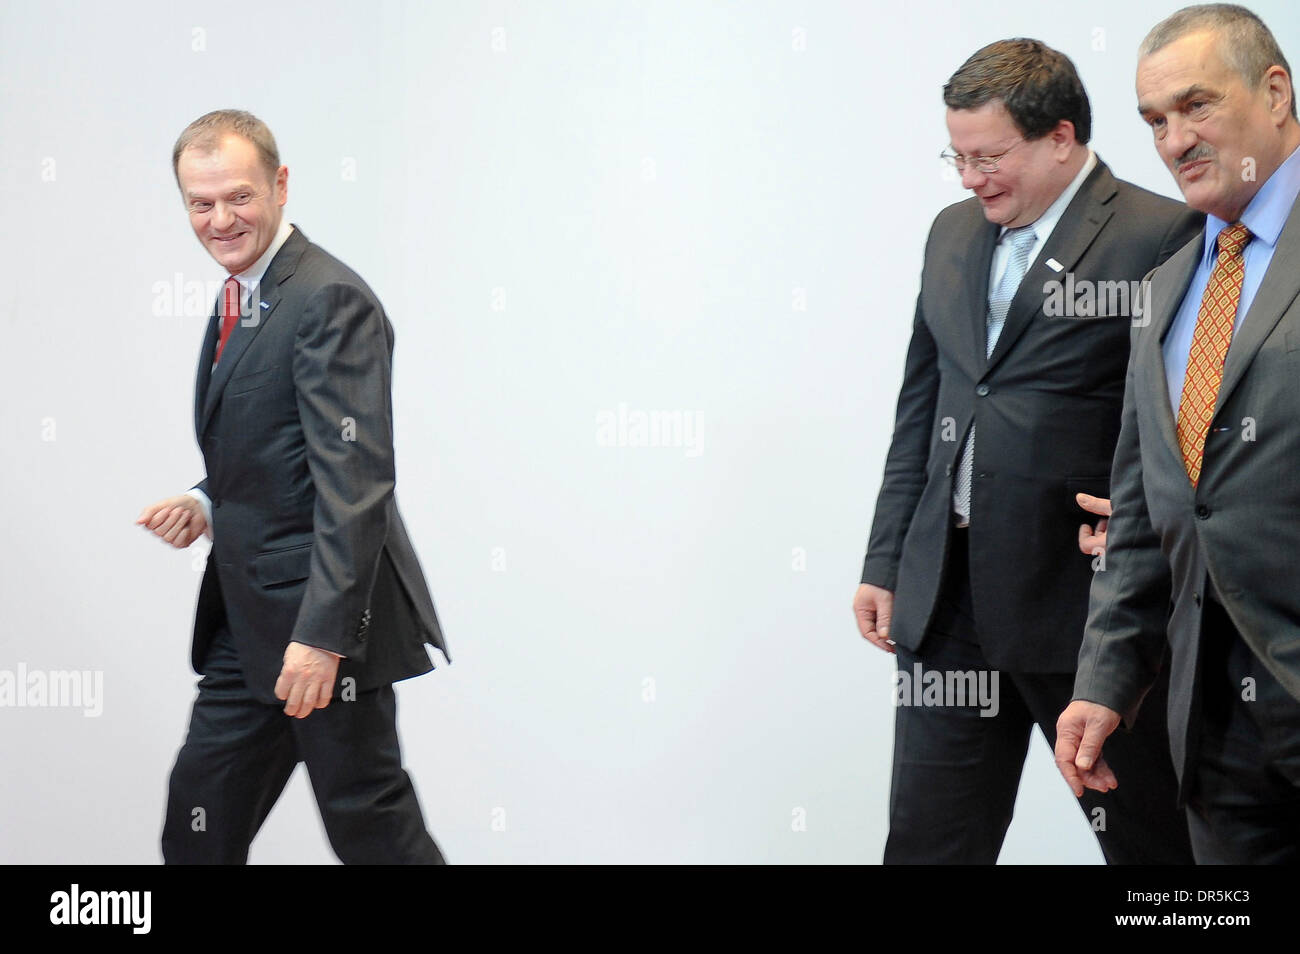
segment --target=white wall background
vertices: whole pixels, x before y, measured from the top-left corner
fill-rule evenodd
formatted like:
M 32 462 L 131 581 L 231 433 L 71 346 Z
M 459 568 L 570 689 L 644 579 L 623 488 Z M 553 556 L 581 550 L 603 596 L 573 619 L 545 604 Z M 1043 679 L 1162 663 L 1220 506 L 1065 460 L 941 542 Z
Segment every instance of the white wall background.
M 192 431 L 192 381 L 206 314 L 154 314 L 155 284 L 223 277 L 192 236 L 172 179 L 169 148 L 186 122 L 214 107 L 246 107 L 271 124 L 290 172 L 289 219 L 371 282 L 394 322 L 398 498 L 429 577 L 456 663 L 399 688 L 405 754 L 433 833 L 452 862 L 877 862 L 883 849 L 892 739 L 891 659 L 860 640 L 849 611 L 888 441 L 927 227 L 938 209 L 964 196 L 935 158 L 946 142 L 940 85 L 973 50 L 996 38 L 1033 35 L 1071 55 L 1092 97 L 1097 151 L 1122 178 L 1176 195 L 1133 109 L 1137 42 L 1175 3 L 1146 0 L 970 2 L 554 2 L 36 3 L 0 4 L 0 335 L 3 433 L 0 668 L 102 670 L 103 715 L 47 707 L 0 710 L 0 861 L 155 863 L 167 777 L 194 695 L 187 648 L 202 555 L 170 550 L 132 524 L 142 505 L 189 487 L 203 475 Z M 1002 861 L 1100 862 L 1090 830 L 1037 738 Z M 252 849 L 255 863 L 332 861 L 301 768 Z M 700 450 L 599 446 L 596 415 L 620 407 L 697 414 Z M 1300 15 L 1288 0 L 1253 3 L 1293 58 L 1300 57 Z

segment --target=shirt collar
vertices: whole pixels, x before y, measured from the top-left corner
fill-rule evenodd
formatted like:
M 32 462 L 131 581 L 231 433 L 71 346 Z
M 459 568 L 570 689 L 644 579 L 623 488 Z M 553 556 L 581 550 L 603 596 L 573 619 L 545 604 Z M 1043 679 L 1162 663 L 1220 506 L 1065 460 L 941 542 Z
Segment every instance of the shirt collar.
M 1257 239 L 1270 246 L 1274 246 L 1300 193 L 1300 148 L 1297 148 L 1267 179 L 1242 213 L 1239 221 L 1251 231 L 1252 241 Z M 1209 213 L 1206 223 L 1202 262 L 1211 266 L 1218 255 L 1217 239 L 1220 232 L 1231 224 Z
M 259 285 L 272 260 L 293 231 L 293 227 L 283 213 L 279 226 L 271 243 L 260 257 L 247 269 L 235 276 L 244 291 Z
M 1032 225 L 1037 241 L 1043 241 L 1051 234 L 1062 215 L 1087 178 L 1098 164 L 1097 156 L 1089 146 L 1084 164 L 1071 182 Z M 1007 230 L 1004 226 L 999 235 L 999 242 Z

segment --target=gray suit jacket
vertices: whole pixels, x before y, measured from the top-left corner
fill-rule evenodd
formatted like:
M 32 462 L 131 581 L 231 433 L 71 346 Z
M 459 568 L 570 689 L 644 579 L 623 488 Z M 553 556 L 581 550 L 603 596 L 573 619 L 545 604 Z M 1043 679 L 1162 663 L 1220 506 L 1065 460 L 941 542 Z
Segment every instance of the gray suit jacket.
M 1088 621 L 1077 670 L 1075 697 L 1106 705 L 1133 722 L 1145 691 L 1154 680 L 1166 638 L 1172 651 L 1169 721 L 1172 754 L 1186 795 L 1188 742 L 1203 604 L 1208 590 L 1222 603 L 1245 642 L 1293 696 L 1300 696 L 1300 406 L 1300 201 L 1292 209 L 1260 287 L 1230 346 L 1197 488 L 1189 483 L 1178 445 L 1160 346 L 1194 274 L 1204 237 L 1190 243 L 1152 274 L 1153 323 L 1134 330 L 1120 435 L 1111 478 L 1114 514 L 1110 521 L 1105 569 L 1093 577 Z
M 210 372 L 219 322 L 214 311 L 201 352 L 196 380 L 195 427 L 208 475 L 198 486 L 212 500 L 213 542 L 198 601 L 192 651 L 193 668 L 200 673 L 213 635 L 224 620 L 230 628 L 250 691 L 271 704 L 285 648 L 291 640 L 343 654 L 338 680 L 352 677 L 359 692 L 433 669 L 424 643 L 446 649 L 429 591 L 395 502 L 391 396 L 392 328 L 376 296 L 358 275 L 295 229 L 269 265 L 250 315 L 235 326 L 215 370 Z

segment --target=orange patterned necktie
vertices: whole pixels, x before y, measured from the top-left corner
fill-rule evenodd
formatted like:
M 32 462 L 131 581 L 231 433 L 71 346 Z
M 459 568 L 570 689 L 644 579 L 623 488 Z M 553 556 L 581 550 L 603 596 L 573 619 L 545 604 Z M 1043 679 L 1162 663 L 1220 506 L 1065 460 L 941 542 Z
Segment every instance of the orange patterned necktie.
M 1241 294 L 1244 274 L 1244 249 L 1251 237 L 1249 230 L 1239 222 L 1222 230 L 1217 239 L 1219 254 L 1201 303 L 1190 349 L 1177 422 L 1177 435 L 1187 473 L 1193 488 L 1198 483 L 1202 468 L 1205 441 L 1214 412 Z

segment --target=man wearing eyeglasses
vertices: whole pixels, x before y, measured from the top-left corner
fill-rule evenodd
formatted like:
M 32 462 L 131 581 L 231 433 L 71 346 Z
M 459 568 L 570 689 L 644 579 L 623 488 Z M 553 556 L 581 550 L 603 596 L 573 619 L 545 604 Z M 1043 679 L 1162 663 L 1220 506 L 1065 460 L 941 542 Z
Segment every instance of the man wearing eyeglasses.
M 1093 571 L 1105 565 L 1077 552 L 1080 520 L 1076 492 L 1105 498 L 1119 429 L 1131 324 L 1143 322 L 1142 277 L 1198 234 L 1203 218 L 1182 205 L 1118 180 L 1089 148 L 1091 116 L 1087 95 L 1069 58 L 1034 40 L 996 42 L 975 53 L 944 86 L 950 161 L 974 196 L 939 213 L 930 233 L 896 421 L 854 610 L 862 637 L 897 657 L 895 734 L 886 863 L 994 863 L 1012 815 L 1029 739 L 1036 723 L 1052 748 L 1057 716 L 1070 699 Z M 1192 863 L 1159 705 L 1127 732 L 1107 742 L 1107 757 L 1129 775 L 1125 789 L 1088 793 L 1080 802 L 1108 863 Z

